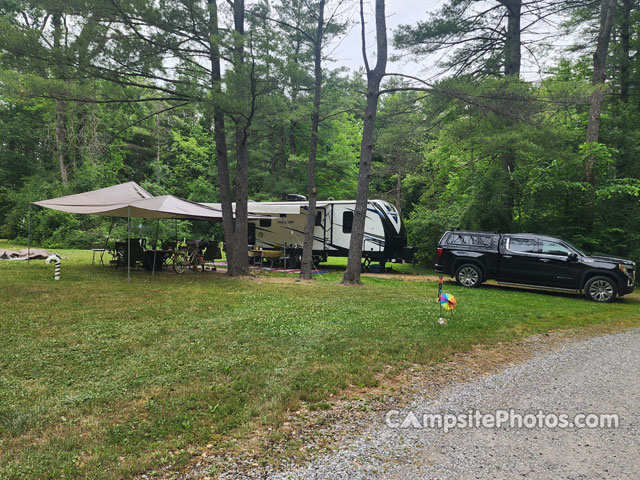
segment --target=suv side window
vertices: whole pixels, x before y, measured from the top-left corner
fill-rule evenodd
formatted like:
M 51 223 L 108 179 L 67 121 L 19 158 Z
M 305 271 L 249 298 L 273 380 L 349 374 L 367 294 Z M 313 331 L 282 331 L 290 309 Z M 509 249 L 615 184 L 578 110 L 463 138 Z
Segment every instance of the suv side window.
M 450 245 L 457 245 L 476 246 L 480 247 L 489 248 L 493 245 L 494 239 L 495 237 L 487 235 L 474 234 L 462 233 L 453 233 L 448 236 L 447 243 Z
M 543 240 L 542 243 L 542 253 L 549 255 L 567 256 L 571 252 L 568 248 L 561 244 L 556 242 L 549 241 Z
M 535 239 L 525 238 L 509 238 L 508 249 L 513 252 L 520 253 L 527 253 L 534 254 L 538 253 L 537 242 Z

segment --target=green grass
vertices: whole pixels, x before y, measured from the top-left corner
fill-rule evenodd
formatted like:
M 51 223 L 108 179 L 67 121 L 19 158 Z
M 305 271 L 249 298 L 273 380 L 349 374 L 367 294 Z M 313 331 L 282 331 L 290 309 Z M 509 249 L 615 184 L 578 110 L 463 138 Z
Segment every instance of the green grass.
M 387 269 L 391 268 L 394 271 L 391 273 L 412 274 L 414 273 L 422 275 L 436 275 L 436 272 L 431 268 L 426 268 L 422 265 L 418 265 L 414 268 L 413 264 L 405 264 L 387 263 L 386 266 Z M 346 268 L 347 263 L 347 259 L 342 257 L 330 257 L 327 262 L 322 263 L 317 266 L 321 271 L 328 270 L 330 271 L 341 272 Z M 378 265 L 378 262 L 372 262 L 372 265 Z
M 640 299 L 637 294 L 610 305 L 598 305 L 578 296 L 521 291 L 488 286 L 470 291 L 447 283 L 445 290 L 455 294 L 459 303 L 454 319 L 445 327 L 437 325 L 436 283 L 365 277 L 363 287 L 341 287 L 339 270 L 315 278 L 312 284 L 281 280 L 230 279 L 217 274 L 160 274 L 153 277 L 145 271 L 133 272 L 131 284 L 127 284 L 125 272 L 91 265 L 90 251 L 58 251 L 69 258 L 62 261 L 62 281 L 53 282 L 53 266 L 40 261 L 0 263 L 0 478 L 124 478 L 168 464 L 184 464 L 196 448 L 210 443 L 224 451 L 230 439 L 240 439 L 261 425 L 279 425 L 287 411 L 298 409 L 304 402 L 313 409 L 330 408 L 329 397 L 352 385 L 373 386 L 385 365 L 432 364 L 479 343 L 490 344 L 552 329 L 600 324 L 640 325 Z M 0 241 L 0 248 L 12 247 Z

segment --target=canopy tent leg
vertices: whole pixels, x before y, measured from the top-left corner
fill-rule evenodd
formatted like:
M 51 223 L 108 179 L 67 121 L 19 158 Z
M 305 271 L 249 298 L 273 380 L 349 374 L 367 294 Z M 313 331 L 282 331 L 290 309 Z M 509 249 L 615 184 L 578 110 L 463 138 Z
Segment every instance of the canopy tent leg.
M 175 219 L 174 224 L 175 234 L 176 248 L 177 250 L 178 242 L 178 234 L 177 223 L 177 219 Z
M 28 206 L 28 248 L 27 263 L 30 264 L 30 256 L 31 236 L 31 203 L 29 203 Z
M 114 217 L 112 221 L 109 229 L 108 234 L 105 239 L 105 242 L 103 250 L 101 253 L 100 260 L 100 264 L 104 265 L 103 260 L 104 255 L 108 246 L 108 244 L 112 230 L 117 220 L 118 219 Z
M 130 222 L 131 218 L 130 213 L 130 206 L 128 206 L 127 227 L 127 263 L 128 283 L 130 283 Z
M 155 271 L 156 262 L 157 250 L 157 246 L 159 227 L 159 219 L 157 219 L 157 224 L 155 237 L 154 244 L 153 267 L 152 265 L 152 276 L 154 275 Z

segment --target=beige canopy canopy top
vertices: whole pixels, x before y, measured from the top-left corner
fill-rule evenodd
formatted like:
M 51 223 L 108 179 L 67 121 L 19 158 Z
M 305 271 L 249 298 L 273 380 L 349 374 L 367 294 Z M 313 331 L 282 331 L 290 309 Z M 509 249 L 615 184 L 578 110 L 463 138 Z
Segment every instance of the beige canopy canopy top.
M 32 202 L 36 205 L 60 211 L 79 214 L 91 214 L 105 216 L 157 219 L 165 218 L 186 219 L 195 219 L 211 221 L 222 221 L 222 210 L 168 195 L 154 197 L 135 182 L 128 182 L 122 184 L 83 193 L 65 196 L 37 202 Z

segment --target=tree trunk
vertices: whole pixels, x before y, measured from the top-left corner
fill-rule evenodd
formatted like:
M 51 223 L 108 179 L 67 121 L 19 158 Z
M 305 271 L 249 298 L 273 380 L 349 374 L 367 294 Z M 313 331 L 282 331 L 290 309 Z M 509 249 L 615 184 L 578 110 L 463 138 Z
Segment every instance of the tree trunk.
M 297 122 L 294 118 L 291 118 L 289 124 L 289 154 L 295 156 L 297 153 L 297 144 L 296 140 Z M 293 115 L 300 86 L 298 83 L 298 79 L 291 75 L 289 77 L 289 81 L 291 85 L 291 107 L 292 105 L 291 114 Z M 301 40 L 297 37 L 294 49 L 294 56 L 293 60 L 296 65 L 298 65 L 301 46 Z M 282 158 L 281 171 L 284 175 L 286 171 L 287 163 L 286 158 Z M 296 29 L 300 24 L 296 21 Z
M 377 46 L 377 62 L 375 67 L 372 71 L 369 67 L 366 51 L 364 11 L 363 0 L 360 0 L 360 12 L 362 31 L 362 50 L 367 76 L 367 83 L 366 104 L 362 139 L 356 200 L 348 258 L 347 268 L 343 276 L 341 284 L 361 284 L 360 277 L 361 270 L 362 248 L 367 207 L 374 132 L 377 113 L 377 106 L 379 98 L 380 84 L 386 72 L 387 54 L 387 40 L 385 10 L 385 0 L 376 0 L 375 5 L 376 36 Z
M 160 123 L 160 114 L 155 116 L 155 122 L 156 144 L 156 181 L 158 185 L 162 185 L 162 179 L 161 156 L 161 146 Z M 160 106 L 157 107 L 160 108 Z
M 249 274 L 247 245 L 248 239 L 248 164 L 249 160 L 248 143 L 248 136 L 251 114 L 245 114 L 241 105 L 241 114 L 237 116 L 235 137 L 236 141 L 236 183 L 235 236 L 235 254 L 232 263 L 228 265 L 228 274 L 232 276 Z M 244 51 L 245 31 L 244 27 L 245 13 L 244 0 L 233 0 L 234 38 L 233 68 L 235 72 L 240 74 L 241 81 L 239 101 L 252 101 L 254 92 L 247 89 L 245 85 L 245 64 Z
M 398 214 L 401 214 L 402 192 L 402 182 L 403 176 L 402 169 L 398 169 L 397 173 L 396 186 L 396 197 L 395 206 L 398 212 Z
M 56 123 L 55 130 L 55 137 L 56 143 L 55 150 L 62 183 L 67 185 L 68 181 L 68 175 L 66 157 L 67 150 L 66 131 L 66 127 L 65 129 L 67 119 L 66 112 L 66 103 L 61 100 L 54 100 L 55 108 L 55 119 Z
M 513 223 L 513 214 L 516 196 L 514 189 L 515 187 L 512 178 L 513 173 L 516 167 L 516 156 L 514 151 L 509 147 L 501 156 L 501 163 L 507 177 L 504 195 L 502 199 L 505 214 L 503 218 L 497 218 L 493 228 L 503 231 L 510 231 Z
M 594 67 L 593 80 L 594 90 L 590 100 L 590 107 L 586 140 L 587 143 L 597 142 L 599 137 L 599 130 L 601 118 L 602 103 L 604 98 L 606 74 L 606 62 L 616 7 L 616 0 L 601 0 L 600 25 L 596 50 L 594 54 Z M 590 185 L 595 185 L 595 160 L 588 159 L 585 169 L 585 179 Z
M 315 225 L 317 191 L 315 181 L 315 168 L 317 152 L 319 121 L 319 114 L 321 98 L 321 91 L 323 78 L 322 65 L 322 45 L 324 33 L 324 12 L 325 0 L 320 0 L 318 4 L 318 20 L 314 46 L 314 72 L 315 80 L 313 106 L 310 145 L 308 171 L 308 198 L 309 202 L 305 229 L 303 251 L 300 274 L 300 278 L 308 280 L 312 279 L 312 255 Z
M 222 95 L 221 80 L 221 72 L 219 42 L 218 16 L 216 0 L 208 0 L 209 16 L 210 49 L 211 77 L 211 86 L 214 98 L 213 103 L 214 136 L 216 148 L 216 161 L 223 219 L 223 227 L 227 264 L 232 266 L 236 257 L 235 246 L 235 226 L 232 203 L 232 197 L 230 183 L 224 112 L 218 103 Z M 228 269 L 230 275 L 232 270 Z
M 236 171 L 236 198 L 235 225 L 236 245 L 235 250 L 237 253 L 234 265 L 229 270 L 229 275 L 245 275 L 249 273 L 248 256 L 248 165 L 249 158 L 248 145 L 248 126 L 242 125 L 236 126 L 236 150 L 237 154 Z
M 519 77 L 521 68 L 521 16 L 522 0 L 505 0 L 501 3 L 507 8 L 507 30 L 505 38 L 505 45 L 504 49 L 505 57 L 505 65 L 504 70 L 505 76 L 515 75 Z
M 621 29 L 621 45 L 620 76 L 620 101 L 624 103 L 628 102 L 629 97 L 630 75 L 629 71 L 630 65 L 631 24 L 632 0 L 623 0 L 623 15 Z
M 68 184 L 68 167 L 66 159 L 68 147 L 67 142 L 66 128 L 67 120 L 67 104 L 62 100 L 54 99 L 55 113 L 55 152 L 60 174 L 61 180 L 63 184 Z M 62 79 L 61 43 L 62 33 L 62 14 L 55 11 L 52 15 L 54 55 L 58 64 L 58 78 Z
M 512 77 L 519 79 L 521 68 L 521 20 L 522 0 L 505 0 L 501 3 L 507 8 L 507 31 L 505 35 L 505 42 L 504 53 L 505 57 L 504 74 L 507 77 Z M 511 178 L 516 166 L 516 155 L 510 148 L 508 151 L 503 153 L 501 160 L 503 169 L 506 173 L 508 179 L 505 186 L 506 190 L 503 200 L 505 214 L 505 218 L 495 227 L 509 231 L 510 229 L 513 217 L 513 211 L 515 200 L 514 188 Z

